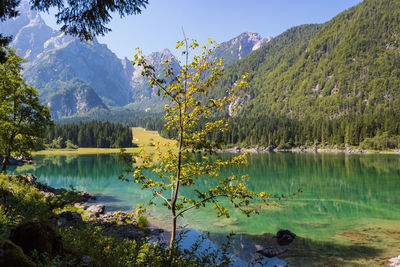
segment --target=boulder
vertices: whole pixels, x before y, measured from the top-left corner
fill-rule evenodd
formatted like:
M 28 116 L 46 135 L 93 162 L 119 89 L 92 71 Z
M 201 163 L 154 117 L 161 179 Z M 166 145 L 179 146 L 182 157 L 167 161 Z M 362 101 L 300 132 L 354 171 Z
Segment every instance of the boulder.
M 285 229 L 280 229 L 277 233 L 275 237 L 277 238 L 277 240 L 278 244 L 282 246 L 287 245 L 288 245 L 295 239 L 296 235 L 297 234 L 295 234 L 289 230 Z
M 68 222 L 77 223 L 82 223 L 83 221 L 81 214 L 80 214 L 76 212 L 68 211 L 66 211 L 59 214 L 60 219 L 61 218 L 65 218 Z
M 7 190 L 1 189 L 0 190 L 0 205 L 3 205 L 7 207 L 10 205 L 10 200 L 14 197 L 13 193 Z
M 284 247 L 271 247 L 273 246 L 260 250 L 259 250 L 256 252 L 266 257 L 271 258 L 275 257 L 284 253 L 287 251 L 288 251 L 288 249 Z
M 268 148 L 267 146 L 264 150 L 264 151 L 269 153 L 274 152 L 274 148 L 270 146 Z
M 65 193 L 68 191 L 64 188 L 57 188 L 59 189 L 54 189 L 54 192 L 56 195 Z
M 57 235 L 55 231 L 46 223 L 42 222 L 30 222 L 18 226 L 16 229 L 12 230 L 10 237 L 10 240 L 22 248 L 25 254 L 31 255 L 34 250 L 36 250 L 40 253 L 46 253 L 48 257 L 53 258 L 57 255 L 63 255 L 63 245 L 61 241 L 61 237 Z
M 396 267 L 400 266 L 400 255 L 397 257 L 389 259 L 389 264 L 388 262 L 387 266 L 392 267 Z
M 99 217 L 100 214 L 104 214 L 105 206 L 104 204 L 95 204 L 97 205 L 92 205 L 87 208 L 86 210 L 90 212 L 91 213 L 90 216 L 94 216 Z
M 86 192 L 82 192 L 84 193 L 81 193 L 81 200 L 82 202 L 86 202 L 91 199 L 92 200 L 96 200 L 96 196 L 93 196 Z
M 55 197 L 55 194 L 51 192 L 40 191 L 40 193 L 47 197 Z
M 24 176 L 26 177 L 24 177 L 27 182 L 32 185 L 36 185 L 37 183 L 37 177 L 34 175 L 29 173 Z
M 90 256 L 82 256 L 81 260 L 84 265 L 89 265 L 90 264 L 90 260 L 91 260 Z
M 5 240 L 0 243 L 0 266 L 17 267 L 34 267 L 36 266 L 32 260 L 25 254 L 24 253 L 23 249 L 19 246 L 18 246 L 9 240 Z

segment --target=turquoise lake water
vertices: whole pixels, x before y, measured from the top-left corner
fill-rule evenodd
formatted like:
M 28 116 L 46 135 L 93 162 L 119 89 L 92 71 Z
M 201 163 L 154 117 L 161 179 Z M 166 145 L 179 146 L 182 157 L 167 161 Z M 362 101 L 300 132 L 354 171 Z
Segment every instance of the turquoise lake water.
M 269 193 L 289 194 L 301 188 L 303 192 L 295 196 L 293 200 L 281 201 L 279 207 L 260 206 L 260 215 L 248 218 L 236 211 L 231 212 L 231 218 L 217 218 L 216 213 L 210 207 L 189 212 L 180 222 L 190 227 L 220 235 L 225 235 L 231 232 L 253 236 L 260 236 L 264 232 L 273 233 L 282 228 L 290 229 L 299 236 L 304 236 L 317 242 L 336 242 L 339 233 L 350 231 L 357 231 L 363 227 L 378 226 L 389 228 L 393 225 L 400 224 L 400 155 L 357 155 L 318 153 L 271 153 L 269 154 L 253 154 L 248 156 L 249 165 L 241 170 L 239 174 L 248 173 L 251 177 L 247 187 L 255 191 L 265 191 Z M 117 155 L 90 155 L 86 156 L 38 156 L 34 158 L 36 164 L 22 166 L 12 169 L 14 173 L 32 172 L 42 181 L 54 187 L 68 188 L 71 184 L 74 188 L 98 195 L 98 201 L 106 204 L 108 210 L 132 210 L 138 203 L 142 203 L 149 199 L 149 192 L 140 190 L 139 185 L 120 181 L 118 177 L 121 173 L 121 165 Z M 169 227 L 168 210 L 161 206 L 149 209 L 151 224 L 162 227 Z M 199 186 L 206 187 L 216 182 L 206 179 L 200 181 Z M 227 175 L 234 170 L 226 170 Z M 231 157 L 223 154 L 219 157 Z

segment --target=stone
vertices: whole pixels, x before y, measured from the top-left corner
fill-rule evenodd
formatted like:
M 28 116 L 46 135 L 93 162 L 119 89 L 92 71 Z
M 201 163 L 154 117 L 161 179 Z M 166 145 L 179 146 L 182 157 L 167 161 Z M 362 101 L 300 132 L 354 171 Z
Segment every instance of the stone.
M 287 251 L 288 251 L 288 249 L 284 247 L 275 247 L 271 246 L 261 250 L 259 250 L 256 252 L 266 257 L 271 258 L 275 257 L 284 253 Z
M 97 205 L 92 205 L 87 208 L 86 210 L 90 212 L 91 212 L 90 216 L 94 216 L 99 217 L 100 214 L 104 214 L 105 206 L 104 204 L 95 204 Z
M 264 151 L 269 153 L 274 152 L 274 148 L 269 146 L 270 147 L 266 147 L 264 150 Z
M 25 175 L 25 179 L 28 183 L 32 185 L 36 185 L 37 183 L 37 177 L 34 175 L 29 173 Z
M 389 259 L 389 262 L 387 266 L 392 267 L 400 267 L 400 255 L 397 257 Z
M 288 245 L 295 239 L 296 235 L 297 234 L 295 234 L 289 230 L 285 229 L 279 229 L 275 237 L 277 238 L 277 240 L 278 244 L 282 246 L 283 245 Z
M 90 261 L 90 256 L 82 256 L 81 260 L 84 265 L 89 265 Z
M 0 266 L 19 267 L 19 266 L 24 267 L 34 267 L 36 266 L 32 260 L 26 255 L 21 247 L 13 243 L 13 242 L 9 240 L 5 240 L 0 243 Z
M 40 191 L 40 193 L 41 193 L 47 197 L 55 197 L 55 194 L 51 192 Z
M 1 189 L 0 190 L 0 204 L 6 206 L 7 208 L 10 204 L 10 200 L 14 197 L 13 193 L 7 190 Z
M 62 194 L 67 192 L 68 191 L 64 188 L 57 188 L 59 189 L 54 189 L 54 193 L 57 195 Z
M 81 199 L 82 197 L 81 201 L 83 202 L 87 202 L 89 200 L 96 200 L 96 197 L 89 194 L 90 193 L 84 192 L 81 194 Z
M 59 214 L 60 219 L 61 218 L 65 218 L 68 222 L 77 223 L 82 223 L 83 221 L 81 214 L 80 214 L 76 212 L 70 211 L 66 211 Z
M 46 253 L 48 257 L 53 258 L 57 255 L 63 255 L 63 245 L 61 241 L 61 237 L 57 235 L 55 231 L 46 223 L 42 222 L 29 222 L 20 225 L 10 233 L 10 240 L 22 248 L 25 254 L 31 255 L 34 250 L 36 250 L 41 254 Z
M 156 236 L 161 234 L 165 231 L 163 229 L 155 228 L 157 229 L 152 229 L 151 231 L 151 235 Z

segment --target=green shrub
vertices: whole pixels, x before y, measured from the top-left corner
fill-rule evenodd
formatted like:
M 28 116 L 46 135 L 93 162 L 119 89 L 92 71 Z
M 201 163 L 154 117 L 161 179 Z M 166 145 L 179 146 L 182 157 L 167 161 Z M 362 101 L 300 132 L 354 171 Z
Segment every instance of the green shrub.
M 137 220 L 137 224 L 139 228 L 146 228 L 150 225 L 149 221 L 147 217 L 143 215 L 139 215 L 141 216 L 138 216 Z

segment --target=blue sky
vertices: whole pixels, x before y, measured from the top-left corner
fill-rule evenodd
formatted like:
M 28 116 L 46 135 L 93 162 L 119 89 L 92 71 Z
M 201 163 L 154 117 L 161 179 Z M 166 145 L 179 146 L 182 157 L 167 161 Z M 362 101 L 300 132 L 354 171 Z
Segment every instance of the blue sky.
M 227 41 L 246 31 L 251 31 L 259 33 L 264 37 L 269 36 L 276 36 L 293 26 L 310 23 L 322 23 L 328 21 L 339 13 L 361 2 L 361 0 L 149 0 L 150 4 L 140 15 L 127 17 L 121 19 L 116 14 L 108 26 L 113 30 L 105 36 L 98 38 L 100 42 L 105 44 L 121 58 L 126 56 L 131 59 L 135 52 L 135 48 L 139 47 L 146 54 L 168 48 L 173 51 L 177 40 L 183 39 L 182 30 L 183 26 L 187 37 L 194 38 L 203 43 L 211 38 L 219 42 Z M 55 23 L 54 17 L 44 14 L 43 17 L 48 24 L 54 28 L 59 28 Z

